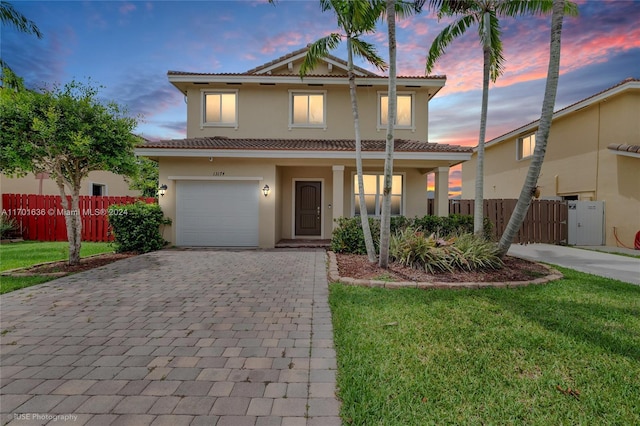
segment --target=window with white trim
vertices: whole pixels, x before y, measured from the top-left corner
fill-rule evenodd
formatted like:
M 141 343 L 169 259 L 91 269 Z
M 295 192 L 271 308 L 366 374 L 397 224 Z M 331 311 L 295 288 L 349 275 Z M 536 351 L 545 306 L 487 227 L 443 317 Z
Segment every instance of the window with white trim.
M 397 92 L 397 115 L 395 124 L 395 128 L 415 130 L 414 117 L 414 94 L 405 92 Z M 388 121 L 388 93 L 378 93 L 378 129 L 386 128 Z
M 238 119 L 238 90 L 233 91 L 206 91 L 202 92 L 203 100 L 203 126 L 237 127 Z
M 535 145 L 536 141 L 535 137 L 535 133 L 522 137 L 517 139 L 517 159 L 519 160 L 527 158 L 532 156 L 535 149 Z
M 384 184 L 384 174 L 372 174 L 363 174 L 364 190 L 364 197 L 368 215 L 373 216 L 381 216 L 382 201 Z M 391 209 L 391 215 L 396 216 L 404 214 L 403 209 L 403 175 L 393 175 L 392 180 Z M 360 216 L 360 197 L 357 173 L 353 176 L 354 199 L 354 216 Z
M 107 194 L 107 188 L 105 184 L 92 183 L 91 186 L 91 195 L 94 196 L 106 196 Z
M 289 127 L 303 127 L 326 128 L 326 91 L 290 91 L 290 104 Z

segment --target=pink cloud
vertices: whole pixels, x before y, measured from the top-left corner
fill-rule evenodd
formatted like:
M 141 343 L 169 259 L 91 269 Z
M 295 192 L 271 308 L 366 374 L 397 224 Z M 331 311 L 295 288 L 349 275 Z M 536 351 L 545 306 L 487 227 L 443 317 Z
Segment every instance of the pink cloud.
M 136 6 L 134 4 L 130 3 L 123 3 L 119 8 L 119 12 L 123 15 L 127 15 L 132 12 L 136 10 Z
M 278 52 L 289 51 L 293 47 L 299 47 L 312 41 L 308 34 L 304 34 L 300 32 L 288 31 L 289 32 L 280 33 L 268 39 L 266 39 L 260 48 L 260 52 L 263 54 L 271 54 Z

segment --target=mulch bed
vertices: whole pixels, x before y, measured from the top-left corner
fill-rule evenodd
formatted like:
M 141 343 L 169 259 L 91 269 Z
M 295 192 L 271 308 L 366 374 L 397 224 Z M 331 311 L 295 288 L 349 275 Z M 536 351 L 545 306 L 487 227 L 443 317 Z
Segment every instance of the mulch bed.
M 546 276 L 549 272 L 545 266 L 519 258 L 507 256 L 503 259 L 504 267 L 498 270 L 491 269 L 469 272 L 464 271 L 446 272 L 431 274 L 423 270 L 414 269 L 393 263 L 386 269 L 381 268 L 376 264 L 369 263 L 365 255 L 341 254 L 336 253 L 339 275 L 356 279 L 377 279 L 397 281 L 432 282 L 498 282 L 527 281 L 537 278 Z
M 80 264 L 76 265 L 69 265 L 67 260 L 39 265 L 15 271 L 16 274 L 25 275 L 25 274 L 34 275 L 56 274 L 63 275 L 70 273 L 80 272 L 92 269 L 109 264 L 116 261 L 138 255 L 135 253 L 106 253 L 81 259 Z

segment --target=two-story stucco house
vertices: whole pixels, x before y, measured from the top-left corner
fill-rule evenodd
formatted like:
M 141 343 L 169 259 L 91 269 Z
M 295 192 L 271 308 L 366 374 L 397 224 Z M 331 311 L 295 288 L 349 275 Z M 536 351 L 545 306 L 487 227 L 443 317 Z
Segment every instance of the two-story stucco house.
M 633 248 L 635 234 L 640 231 L 640 79 L 627 79 L 612 87 L 569 106 L 554 113 L 544 162 L 538 182 L 542 198 L 604 202 L 604 244 L 613 246 L 623 244 Z M 540 121 L 535 121 L 486 143 L 485 157 L 484 198 L 518 198 L 527 173 L 535 145 L 535 135 Z M 462 199 L 473 199 L 475 192 L 475 170 L 477 157 L 475 152 L 471 161 L 462 164 Z
M 160 201 L 161 208 L 173 222 L 168 240 L 179 246 L 273 247 L 282 239 L 329 239 L 334 225 L 334 218 L 359 215 L 358 195 L 365 196 L 369 215 L 379 216 L 385 145 L 388 79 L 360 68 L 355 69 L 364 161 L 365 194 L 358 194 L 355 178 L 355 148 L 353 120 L 345 61 L 330 55 L 309 75 L 302 80 L 297 72 L 308 49 L 303 48 L 243 73 L 216 73 L 168 72 L 168 80 L 184 94 L 187 105 L 187 139 L 146 142 L 136 153 L 159 161 L 160 184 L 168 186 Z M 427 214 L 427 175 L 435 172 L 436 212 L 441 215 L 448 215 L 448 168 L 471 158 L 471 148 L 428 143 L 428 102 L 445 84 L 445 76 L 428 77 L 398 77 L 398 117 L 396 131 L 392 213 L 413 217 Z

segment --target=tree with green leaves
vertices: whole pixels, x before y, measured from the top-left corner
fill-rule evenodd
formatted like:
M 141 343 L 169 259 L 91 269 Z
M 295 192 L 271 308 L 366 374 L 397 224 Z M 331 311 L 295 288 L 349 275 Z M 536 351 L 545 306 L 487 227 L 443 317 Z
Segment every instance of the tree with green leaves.
M 498 244 L 499 253 L 501 257 L 505 256 L 521 226 L 527 213 L 534 195 L 544 159 L 554 111 L 559 75 L 561 48 L 561 35 L 566 5 L 564 0 L 553 0 L 553 7 L 551 23 L 550 54 L 546 84 L 541 116 L 536 134 L 536 143 L 526 178 L 515 208 L 505 230 Z
M 137 171 L 135 175 L 130 178 L 130 189 L 140 191 L 143 197 L 156 197 L 158 192 L 159 182 L 159 170 L 157 162 L 144 157 L 138 157 L 136 162 L 137 166 Z
M 483 77 L 480 128 L 477 149 L 477 161 L 475 187 L 474 224 L 474 233 L 478 234 L 482 233 L 484 214 L 483 210 L 484 182 L 484 149 L 487 119 L 489 84 L 490 79 L 494 83 L 504 70 L 504 61 L 501 35 L 500 18 L 513 17 L 525 15 L 536 15 L 551 12 L 553 0 L 430 0 L 429 5 L 438 12 L 438 20 L 447 17 L 458 17 L 451 24 L 447 25 L 433 41 L 428 54 L 425 72 L 430 73 L 433 69 L 436 62 L 444 53 L 447 47 L 456 39 L 463 35 L 471 27 L 477 25 L 479 37 L 483 51 Z M 573 13 L 577 10 L 574 3 L 567 2 L 564 9 L 565 13 Z
M 348 59 L 348 78 L 354 123 L 355 137 L 356 164 L 359 194 L 364 194 L 364 187 L 362 157 L 362 148 L 359 123 L 359 116 L 357 99 L 353 56 L 357 56 L 367 61 L 383 72 L 388 67 L 377 53 L 375 47 L 361 38 L 364 35 L 373 33 L 377 22 L 384 10 L 384 3 L 378 1 L 356 0 L 320 0 L 322 12 L 333 11 L 336 17 L 342 33 L 334 33 L 322 38 L 311 44 L 300 69 L 300 76 L 303 77 L 315 68 L 319 60 L 328 56 L 330 51 L 335 49 L 343 39 L 346 39 Z M 359 199 L 360 215 L 365 241 L 368 260 L 372 263 L 376 262 L 376 252 L 369 224 L 366 205 L 364 197 L 360 195 Z
M 98 88 L 74 81 L 61 88 L 56 87 L 50 90 L 34 91 L 25 89 L 20 79 L 16 79 L 18 83 L 16 89 L 0 89 L 0 170 L 6 175 L 23 175 L 27 173 L 49 173 L 57 184 L 62 201 L 69 243 L 69 264 L 79 264 L 82 226 L 79 208 L 81 182 L 91 171 L 104 170 L 127 176 L 135 174 L 137 169 L 134 148 L 140 138 L 131 133 L 137 124 L 137 119 L 128 116 L 125 110 L 113 102 L 104 103 L 97 100 Z M 10 70 L 4 68 L 3 77 L 15 78 Z

